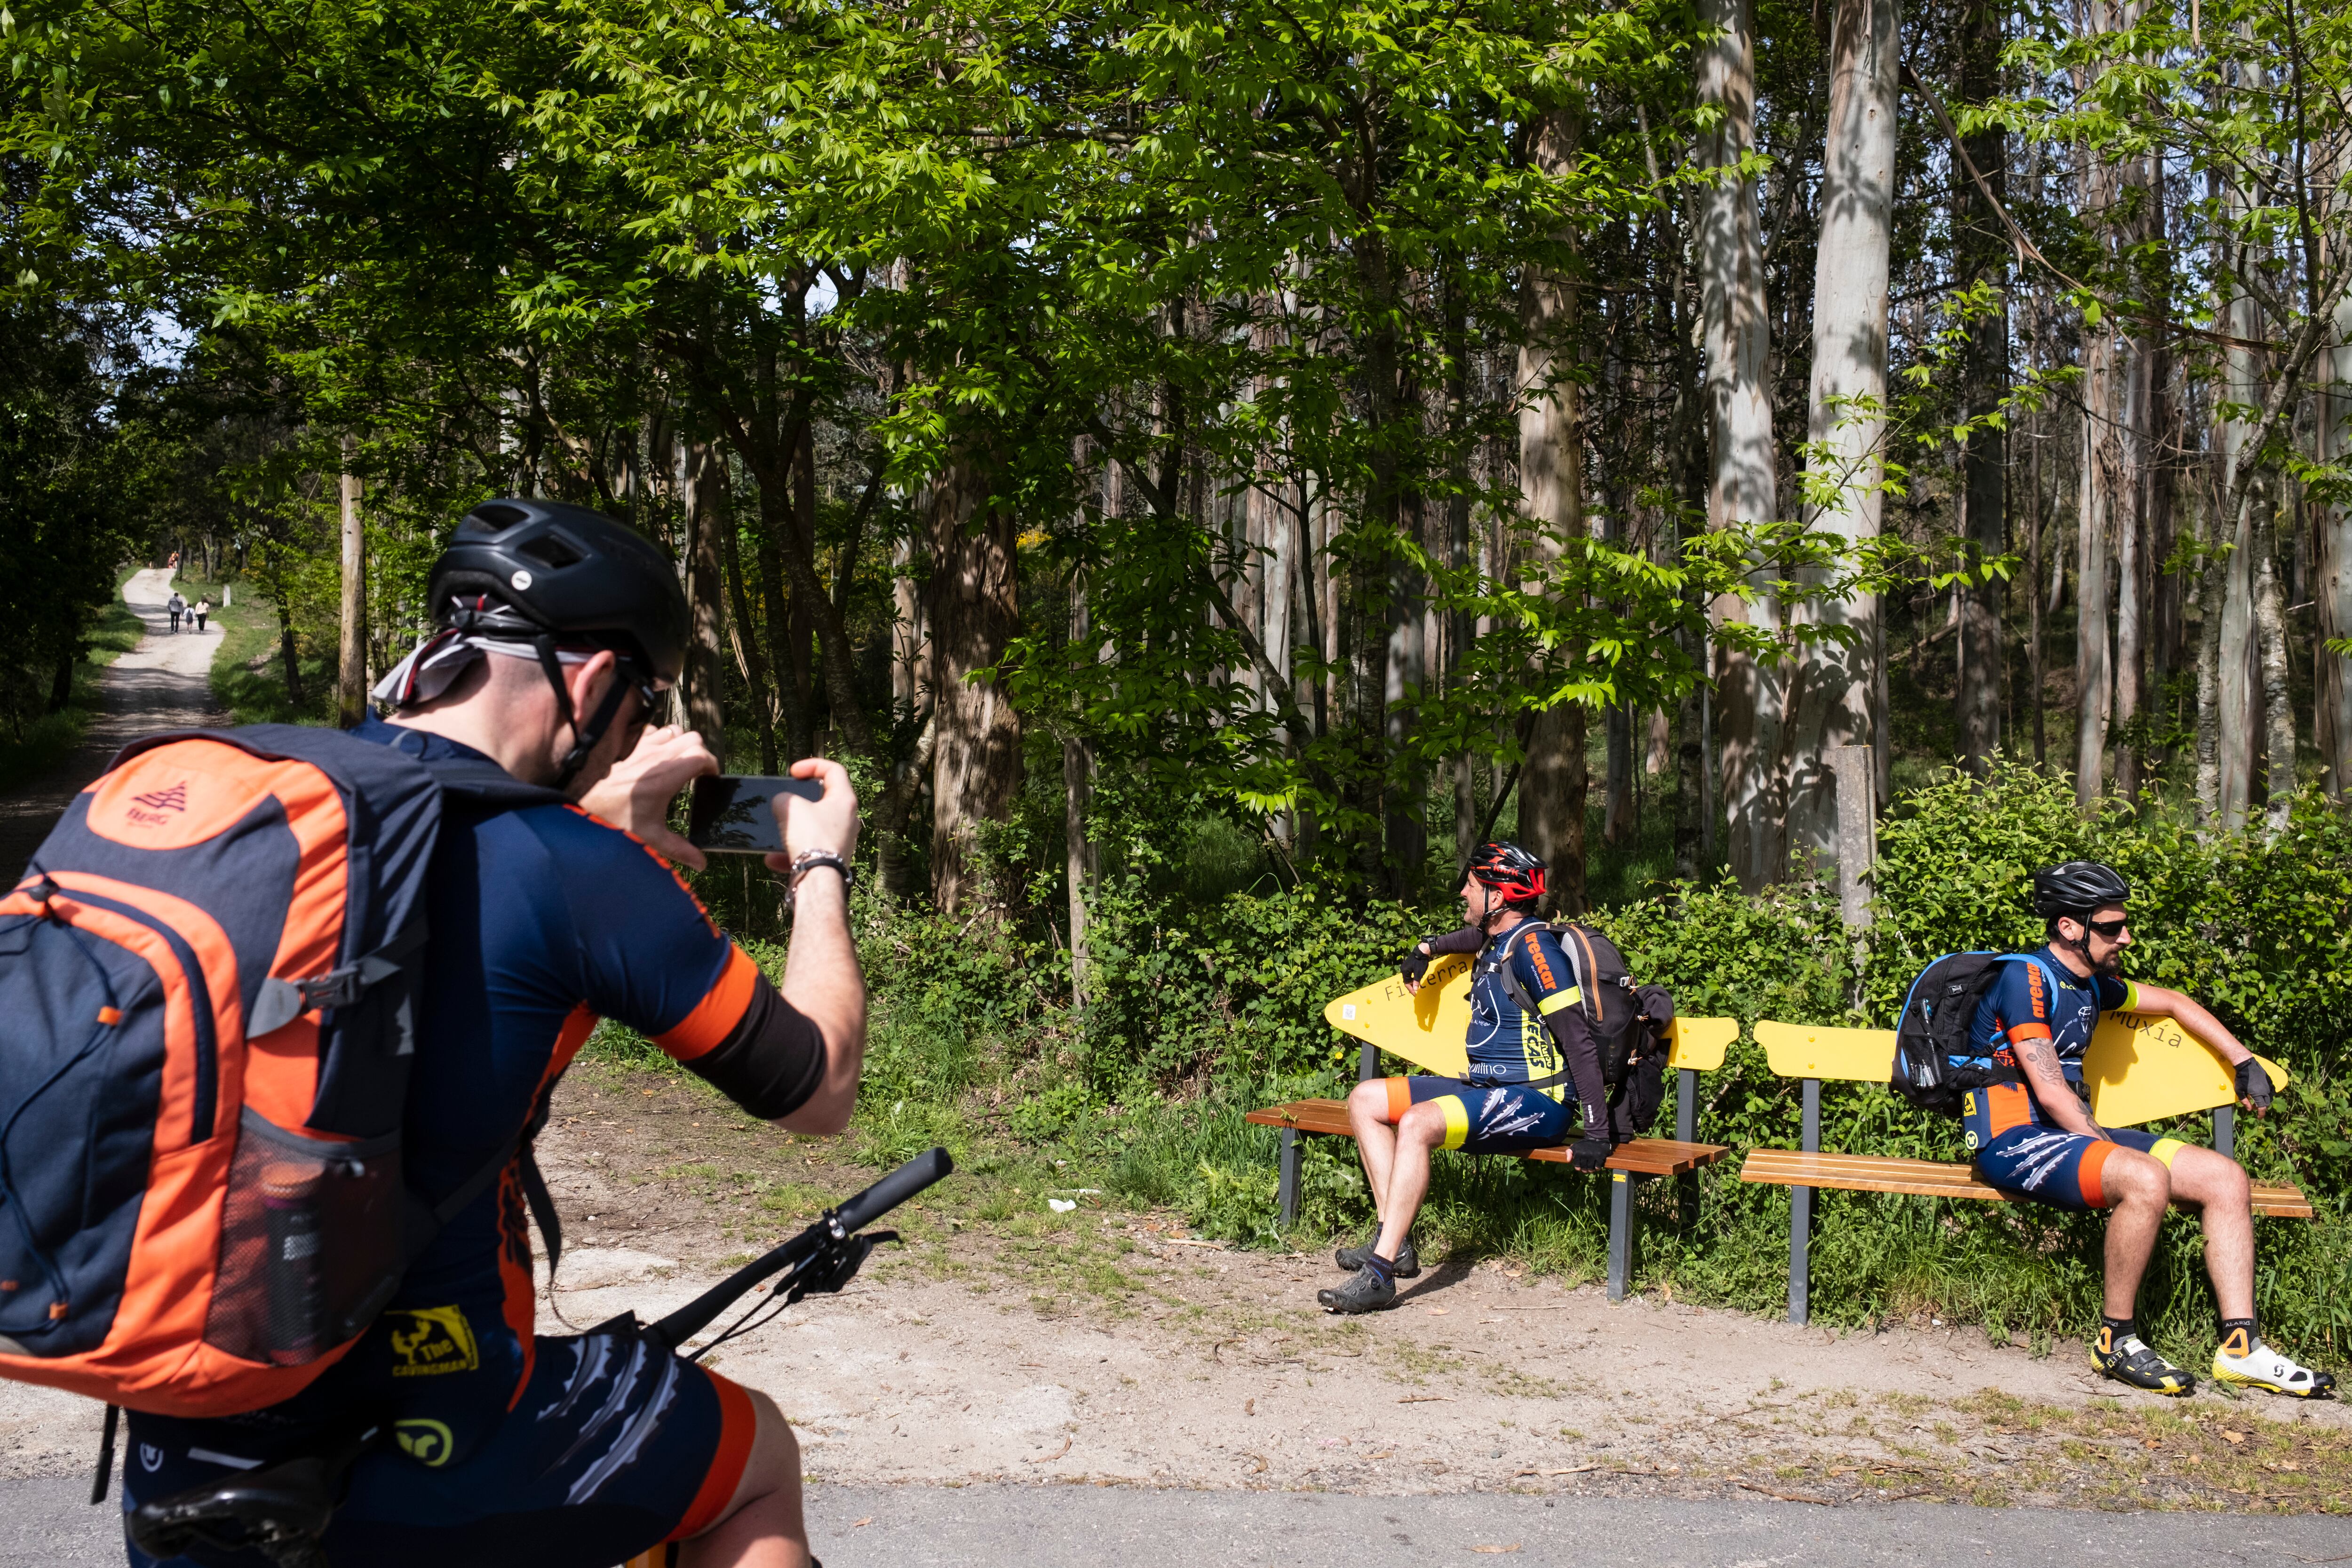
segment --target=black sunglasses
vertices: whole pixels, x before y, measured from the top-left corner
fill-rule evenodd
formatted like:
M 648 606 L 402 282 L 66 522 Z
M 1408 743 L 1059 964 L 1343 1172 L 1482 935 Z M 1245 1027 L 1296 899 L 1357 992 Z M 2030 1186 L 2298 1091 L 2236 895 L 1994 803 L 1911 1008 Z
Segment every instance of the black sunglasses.
M 2126 931 L 2128 923 L 2126 919 L 2120 918 L 2104 921 L 2088 921 L 2084 922 L 2086 929 L 2105 940 L 2113 941 Z

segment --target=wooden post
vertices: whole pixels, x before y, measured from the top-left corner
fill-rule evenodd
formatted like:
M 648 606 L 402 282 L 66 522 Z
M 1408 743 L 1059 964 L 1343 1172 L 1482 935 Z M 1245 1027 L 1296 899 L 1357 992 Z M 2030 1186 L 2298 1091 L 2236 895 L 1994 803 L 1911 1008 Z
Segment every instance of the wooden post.
M 345 471 L 341 476 L 341 584 L 338 712 L 339 724 L 347 729 L 357 724 L 367 715 L 365 543 L 360 508 L 363 482 L 349 470 L 355 443 L 348 433 L 341 438 Z
M 1850 928 L 1865 928 L 1871 921 L 1868 891 L 1862 874 L 1874 863 L 1874 774 L 1872 748 L 1864 744 L 1825 748 L 1825 756 L 1836 784 L 1838 839 L 1838 878 L 1842 919 Z

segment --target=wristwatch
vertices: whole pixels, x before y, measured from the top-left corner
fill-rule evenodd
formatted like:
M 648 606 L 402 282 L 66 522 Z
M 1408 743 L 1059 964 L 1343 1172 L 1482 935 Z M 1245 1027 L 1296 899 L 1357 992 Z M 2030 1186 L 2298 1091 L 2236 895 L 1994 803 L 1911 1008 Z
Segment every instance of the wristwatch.
M 834 851 L 817 849 L 803 852 L 794 858 L 790 870 L 786 896 L 786 907 L 791 909 L 795 902 L 800 881 L 812 869 L 831 868 L 842 875 L 845 897 L 854 885 L 854 868 L 845 858 Z

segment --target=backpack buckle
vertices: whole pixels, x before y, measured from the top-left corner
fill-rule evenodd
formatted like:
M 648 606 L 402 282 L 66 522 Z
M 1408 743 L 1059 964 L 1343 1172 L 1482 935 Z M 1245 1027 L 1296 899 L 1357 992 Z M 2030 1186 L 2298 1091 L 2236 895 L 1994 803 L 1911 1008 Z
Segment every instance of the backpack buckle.
M 308 1009 L 329 1010 L 351 1005 L 357 1002 L 366 984 L 360 965 L 349 965 L 331 972 L 327 974 L 294 982 Z

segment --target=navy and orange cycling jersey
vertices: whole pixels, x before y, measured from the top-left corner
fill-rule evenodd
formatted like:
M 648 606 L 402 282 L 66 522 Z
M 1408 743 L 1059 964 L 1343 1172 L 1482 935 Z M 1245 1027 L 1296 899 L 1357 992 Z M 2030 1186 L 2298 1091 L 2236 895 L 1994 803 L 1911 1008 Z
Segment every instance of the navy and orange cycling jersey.
M 2004 962 L 2001 973 L 1979 1005 L 1969 1034 L 1979 1061 L 1987 1058 L 2002 1067 L 2018 1068 L 2016 1047 L 2030 1040 L 2048 1040 L 2068 1081 L 2080 1083 L 2083 1059 L 2102 1011 L 2133 1011 L 2138 1005 L 2137 988 L 2129 982 L 2109 975 L 2076 976 L 2047 945 L 2038 951 Z M 2027 1084 L 1999 1084 L 1970 1096 L 1968 1121 L 1972 1149 L 1981 1149 L 2012 1128 L 2050 1122 Z
M 603 1017 L 626 1025 L 685 1064 L 717 1047 L 746 1016 L 760 981 L 756 965 L 714 922 L 672 868 L 641 841 L 576 806 L 550 805 L 484 814 L 453 807 L 446 816 L 427 888 L 431 946 L 420 999 L 405 1124 L 406 1181 L 425 1195 L 453 1190 L 512 1140 Z M 535 1294 L 521 1183 L 515 1168 L 454 1218 L 408 1272 L 377 1327 L 325 1378 L 346 1393 L 394 1399 L 405 1414 L 443 1423 L 457 1457 L 509 1410 L 531 1378 Z M 354 735 L 431 756 L 476 754 L 456 742 L 370 719 Z

